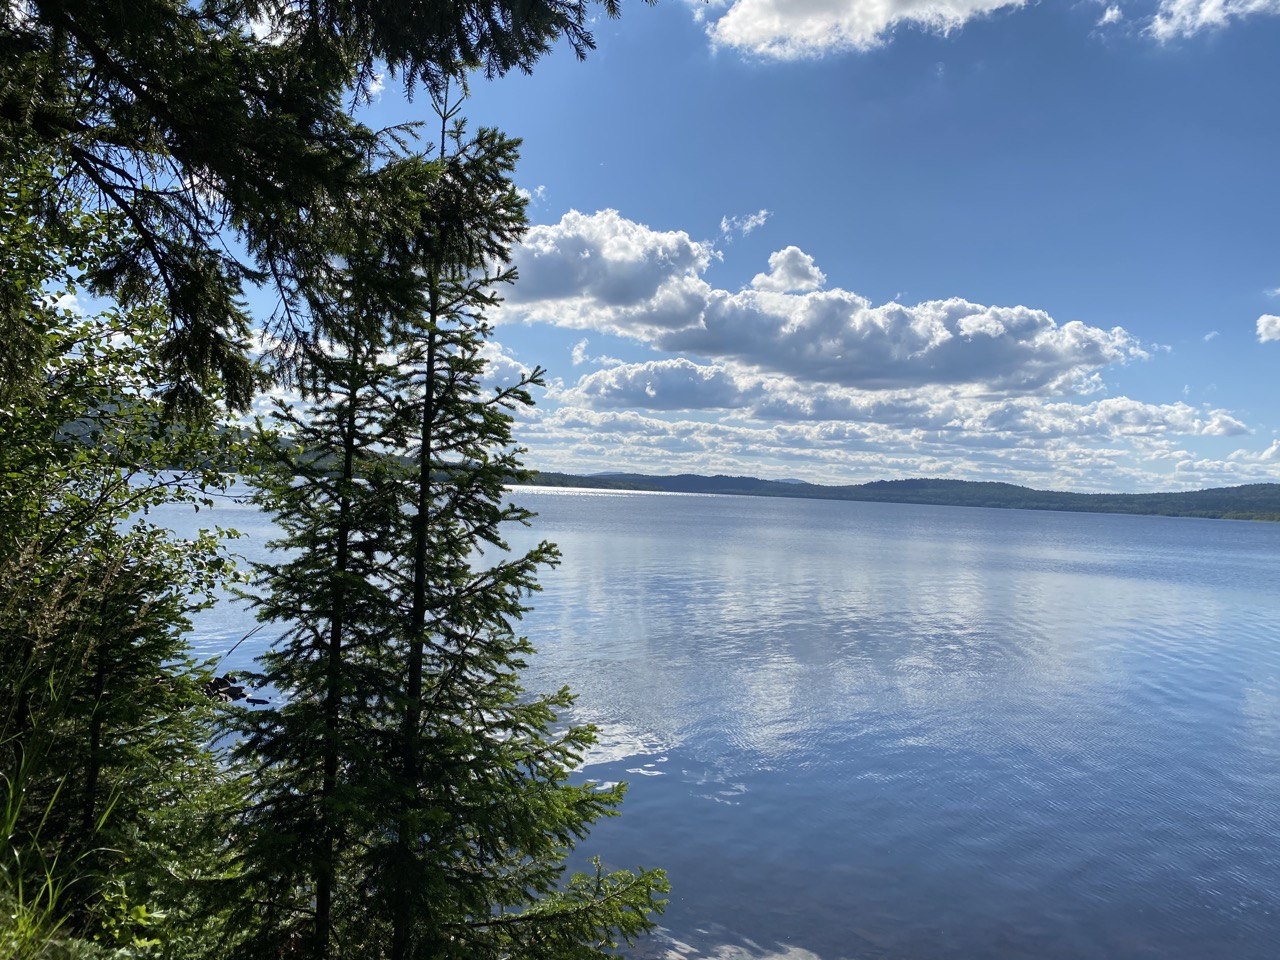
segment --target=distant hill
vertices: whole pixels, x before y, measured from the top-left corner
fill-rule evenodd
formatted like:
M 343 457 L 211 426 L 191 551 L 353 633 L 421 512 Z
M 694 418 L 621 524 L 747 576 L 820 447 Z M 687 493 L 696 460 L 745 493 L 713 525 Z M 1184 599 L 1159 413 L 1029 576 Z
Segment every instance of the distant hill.
M 545 486 L 782 497 L 1064 511 L 1280 521 L 1280 484 L 1254 484 L 1189 492 L 1132 494 L 1085 494 L 1037 490 L 1013 484 L 942 479 L 912 479 L 871 482 L 857 485 L 827 486 L 790 480 L 772 481 L 749 477 L 682 475 L 669 476 L 617 473 L 584 476 L 538 471 L 530 482 Z

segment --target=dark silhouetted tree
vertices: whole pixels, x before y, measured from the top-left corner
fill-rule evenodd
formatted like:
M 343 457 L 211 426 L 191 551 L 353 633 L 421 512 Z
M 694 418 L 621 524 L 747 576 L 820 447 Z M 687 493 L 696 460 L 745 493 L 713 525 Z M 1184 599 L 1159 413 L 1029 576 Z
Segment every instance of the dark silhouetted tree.
M 615 942 L 648 929 L 665 883 L 657 871 L 564 877 L 565 858 L 597 818 L 615 812 L 623 791 L 569 779 L 593 733 L 588 728 L 555 726 L 572 699 L 566 690 L 536 696 L 522 690 L 519 674 L 531 647 L 515 630 L 539 568 L 556 561 L 548 543 L 518 557 L 507 554 L 502 527 L 531 517 L 507 500 L 507 485 L 523 475 L 511 432 L 512 410 L 528 403 L 540 370 L 494 390 L 483 383 L 489 328 L 484 316 L 513 274 L 501 265 L 524 230 L 524 204 L 509 181 L 518 145 L 490 129 L 470 136 L 442 105 L 444 147 L 434 165 L 415 237 L 425 311 L 417 316 L 385 316 L 380 339 L 335 340 L 317 345 L 305 368 L 308 406 L 280 405 L 274 432 L 263 438 L 275 466 L 261 477 L 260 501 L 284 528 L 285 558 L 261 568 L 259 614 L 286 624 L 286 641 L 265 658 L 265 678 L 288 698 L 279 711 L 247 714 L 242 755 L 260 768 L 263 787 L 252 823 L 252 871 L 265 888 L 283 891 L 267 941 L 274 949 L 303 938 L 313 957 L 603 957 Z

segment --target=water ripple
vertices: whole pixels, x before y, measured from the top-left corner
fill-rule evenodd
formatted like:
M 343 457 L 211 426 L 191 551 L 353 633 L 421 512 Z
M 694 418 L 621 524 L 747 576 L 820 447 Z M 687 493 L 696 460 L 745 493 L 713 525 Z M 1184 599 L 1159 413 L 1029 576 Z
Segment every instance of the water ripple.
M 1119 960 L 1274 960 L 1280 940 L 1280 782 L 1280 525 L 735 498 L 534 492 L 519 497 L 543 515 L 529 537 L 557 540 L 566 562 L 548 576 L 523 627 L 540 649 L 527 677 L 534 690 L 570 685 L 579 697 L 570 719 L 598 724 L 601 740 L 586 756 L 583 777 L 630 784 L 624 815 L 597 825 L 583 853 L 601 852 L 611 865 L 660 864 L 674 883 L 666 933 L 644 945 L 642 957 L 774 960 L 1074 960 L 1088 956 Z M 242 630 L 241 620 L 204 621 L 210 653 Z

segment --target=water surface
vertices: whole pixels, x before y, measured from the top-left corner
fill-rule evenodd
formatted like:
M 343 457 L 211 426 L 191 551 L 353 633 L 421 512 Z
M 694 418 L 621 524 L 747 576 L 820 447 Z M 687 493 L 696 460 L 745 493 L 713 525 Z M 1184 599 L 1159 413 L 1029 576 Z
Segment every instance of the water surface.
M 602 729 L 583 775 L 631 784 L 622 816 L 599 825 L 584 846 L 614 866 L 663 866 L 674 886 L 663 935 L 642 947 L 643 955 L 976 960 L 981 958 L 1274 959 L 1280 945 L 1280 524 L 754 498 L 524 489 L 515 498 L 541 513 L 534 531 L 512 536 L 517 547 L 543 536 L 560 544 L 565 562 L 545 575 L 523 629 L 540 649 L 527 677 L 531 689 L 570 685 L 580 696 L 573 717 Z M 201 651 L 221 654 L 253 624 L 251 616 L 226 604 L 198 622 Z M 215 521 L 247 530 L 241 552 L 257 553 L 271 528 L 248 507 L 216 509 Z M 228 667 L 247 664 L 268 634 L 262 633 L 227 658 Z

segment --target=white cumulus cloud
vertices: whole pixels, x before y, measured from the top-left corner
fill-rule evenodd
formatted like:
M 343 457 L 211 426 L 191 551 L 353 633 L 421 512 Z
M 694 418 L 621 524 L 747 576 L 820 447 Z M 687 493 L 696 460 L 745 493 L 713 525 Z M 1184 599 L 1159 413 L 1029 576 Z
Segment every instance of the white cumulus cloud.
M 592 214 L 569 212 L 557 223 L 535 226 L 512 256 L 521 277 L 495 319 L 501 324 L 546 324 L 580 332 L 570 354 L 578 378 L 550 383 L 541 408 L 520 412 L 520 438 L 536 467 L 586 473 L 600 469 L 793 476 L 832 484 L 910 475 L 1002 480 L 1043 488 L 1136 490 L 1179 489 L 1275 480 L 1280 443 L 1250 440 L 1256 430 L 1230 410 L 1185 401 L 1160 403 L 1106 394 L 1105 370 L 1155 353 L 1122 328 L 1105 329 L 1021 305 L 987 305 L 956 297 L 914 303 L 879 303 L 833 284 L 809 253 L 786 245 L 741 289 L 715 285 L 707 277 L 731 267 L 712 246 L 678 230 L 656 230 L 609 210 Z M 593 357 L 587 337 L 618 337 L 658 353 L 654 359 Z M 1280 340 L 1280 317 L 1259 317 L 1259 340 Z M 489 359 L 508 376 L 521 373 L 514 357 L 499 354 Z M 1221 441 L 1229 437 L 1245 438 L 1233 453 Z M 1211 457 L 1201 445 L 1207 438 L 1217 448 Z
M 750 284 L 756 290 L 780 292 L 800 292 L 816 290 L 825 283 L 826 277 L 817 267 L 812 257 L 793 245 L 769 255 L 769 272 L 757 274 Z
M 483 379 L 488 386 L 495 388 L 506 388 L 519 383 L 533 372 L 530 368 L 510 354 L 498 342 L 486 341 L 481 347 L 480 354 L 485 363 Z
M 1256 330 L 1259 342 L 1266 342 L 1280 340 L 1280 316 L 1264 314 L 1257 319 Z
M 684 301 L 704 296 L 699 278 L 716 254 L 709 245 L 692 240 L 684 231 L 658 232 L 622 217 L 616 210 L 606 210 L 589 215 L 570 210 L 557 225 L 532 227 L 512 257 L 521 279 L 508 297 L 508 304 L 553 305 L 581 310 L 592 309 L 623 313 L 644 306 L 648 323 L 660 326 L 684 323 Z M 565 326 L 588 328 L 596 325 L 589 316 L 568 315 L 560 321 Z
M 770 257 L 770 272 L 757 275 L 752 287 L 736 292 L 714 288 L 702 278 L 715 252 L 680 231 L 656 231 L 607 210 L 592 215 L 570 212 L 557 224 L 534 227 L 512 258 L 521 278 L 503 307 L 502 318 L 615 334 L 663 351 L 737 363 L 763 373 L 783 374 L 803 381 L 869 389 L 893 389 L 943 383 L 1012 393 L 1057 393 L 1097 387 L 1096 373 L 1104 367 L 1148 356 L 1139 342 L 1120 327 L 1106 330 L 1077 321 L 1060 323 L 1045 312 L 1024 306 L 990 306 L 953 298 L 906 305 L 895 302 L 876 305 L 851 290 L 816 288 L 826 279 L 811 258 L 797 247 L 788 247 Z
M 733 373 L 722 367 L 695 364 L 683 357 L 617 366 L 590 374 L 580 380 L 574 392 L 591 406 L 598 408 L 639 408 L 653 410 L 680 410 L 737 408 L 745 404 L 754 391 L 742 389 Z
M 904 23 L 941 31 L 956 29 L 975 17 L 1006 8 L 1023 6 L 1026 0 L 735 0 L 723 15 L 708 24 L 708 33 L 715 44 L 731 47 L 758 56 L 779 59 L 808 58 L 845 50 L 867 50 L 883 44 L 894 27 Z
M 841 52 L 870 50 L 888 43 L 897 28 L 904 25 L 945 33 L 958 29 L 973 19 L 1000 11 L 1027 7 L 1029 0 L 704 0 L 696 3 L 689 0 L 696 21 L 704 26 L 713 45 L 734 49 L 751 56 L 781 60 L 816 58 Z M 1280 14 L 1280 0 L 1156 0 L 1135 16 L 1127 15 L 1123 3 L 1102 1 L 1103 10 L 1095 25 L 1106 28 L 1125 22 L 1138 23 L 1147 35 L 1162 43 L 1221 28 L 1255 16 Z

